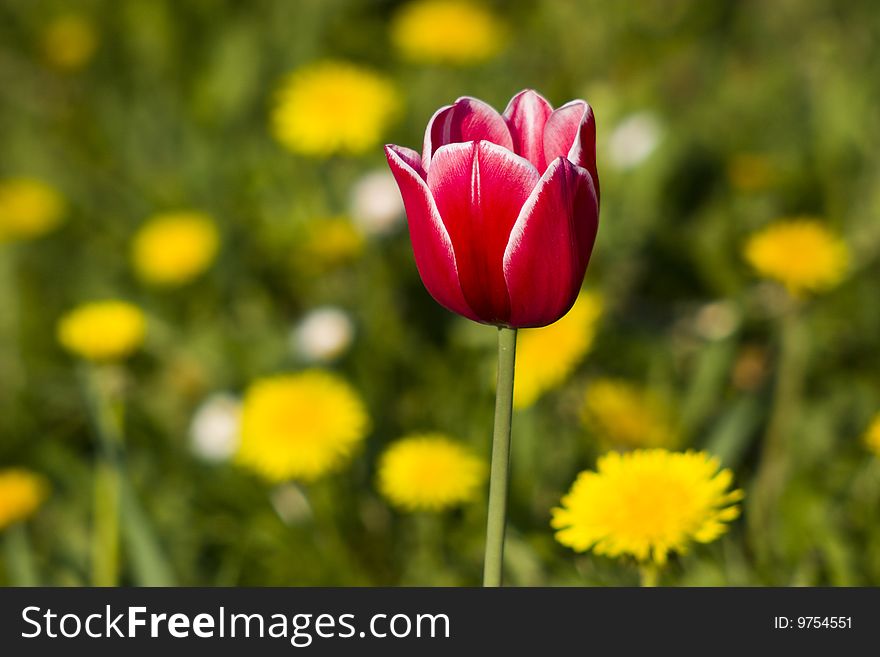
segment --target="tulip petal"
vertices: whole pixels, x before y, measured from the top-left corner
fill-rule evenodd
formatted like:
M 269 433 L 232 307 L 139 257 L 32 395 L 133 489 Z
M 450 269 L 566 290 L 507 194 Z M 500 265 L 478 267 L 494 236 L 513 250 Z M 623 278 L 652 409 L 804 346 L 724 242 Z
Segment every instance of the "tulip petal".
M 451 241 L 421 171 L 419 154 L 411 149 L 388 145 L 385 149 L 387 159 L 403 198 L 416 265 L 424 285 L 434 299 L 449 310 L 474 320 L 480 321 L 465 301 L 459 280 L 455 256 Z
M 588 172 L 562 156 L 553 161 L 526 202 L 514 226 L 503 256 L 504 274 L 511 302 L 510 325 L 517 327 L 538 327 L 554 322 L 569 310 L 576 298 L 584 277 L 598 228 L 598 203 L 592 179 Z
M 421 155 L 415 150 L 405 147 L 392 145 L 385 146 L 386 154 L 390 161 L 389 151 L 395 155 L 405 164 L 412 168 L 422 179 L 426 179 L 426 174 L 422 166 Z
M 510 304 L 503 271 L 503 257 L 512 229 L 523 206 L 541 176 L 532 164 L 505 148 L 486 141 L 446 145 L 437 150 L 427 173 L 427 183 L 449 235 L 455 254 L 462 291 L 469 307 L 486 323 L 506 324 L 510 314 Z
M 512 136 L 514 152 L 529 160 L 541 173 L 546 167 L 544 148 L 544 133 L 545 125 L 554 110 L 547 100 L 533 90 L 524 90 L 513 97 L 505 110 L 503 115 Z
M 491 142 L 512 150 L 513 145 L 510 132 L 502 116 L 492 107 L 486 103 L 475 98 L 461 97 L 453 105 L 440 108 L 430 120 L 426 130 L 422 155 L 423 161 L 423 168 L 427 171 L 434 153 L 443 145 L 483 140 Z
M 599 182 L 596 163 L 596 126 L 592 108 L 584 100 L 574 100 L 555 110 L 547 120 L 543 136 L 544 154 L 548 163 L 559 157 L 567 157 L 571 162 L 588 170 L 593 178 L 597 197 L 599 197 Z

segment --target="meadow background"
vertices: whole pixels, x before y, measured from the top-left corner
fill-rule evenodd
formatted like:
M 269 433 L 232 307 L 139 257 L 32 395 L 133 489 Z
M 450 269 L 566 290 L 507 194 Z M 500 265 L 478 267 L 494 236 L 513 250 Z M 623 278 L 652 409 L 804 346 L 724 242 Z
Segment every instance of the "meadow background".
M 63 221 L 35 239 L 0 239 L 0 467 L 22 467 L 47 477 L 51 492 L 15 533 L 6 526 L 0 583 L 19 583 L 22 549 L 41 583 L 80 586 L 92 581 L 97 449 L 81 363 L 59 346 L 55 327 L 63 314 L 84 301 L 113 297 L 136 303 L 148 316 L 147 342 L 136 354 L 101 374 L 124 403 L 126 493 L 122 503 L 122 584 L 239 585 L 477 585 L 481 574 L 486 494 L 449 512 L 407 514 L 376 491 L 376 462 L 389 443 L 414 432 L 443 432 L 489 460 L 496 331 L 448 314 L 424 292 L 414 265 L 401 207 L 384 160 L 383 142 L 420 148 L 425 124 L 436 109 L 462 95 L 477 96 L 501 110 L 516 91 L 532 86 L 556 105 L 582 97 L 596 110 L 602 199 L 600 230 L 584 289 L 601 301 L 581 356 L 555 352 L 555 340 L 541 346 L 538 360 L 563 373 L 515 412 L 507 583 L 515 585 L 632 585 L 638 570 L 625 560 L 576 554 L 554 541 L 549 510 L 604 450 L 652 445 L 704 449 L 718 456 L 746 494 L 742 514 L 725 536 L 671 561 L 661 581 L 671 585 L 880 585 L 880 448 L 863 439 L 880 403 L 880 16 L 873 2 L 610 2 L 562 0 L 483 3 L 496 30 L 482 53 L 456 60 L 406 51 L 393 27 L 406 1 L 2 0 L 0 4 L 0 180 L 23 177 L 44 181 L 64 199 Z M 270 484 L 234 461 L 227 412 L 253 380 L 316 366 L 335 371 L 363 396 L 371 431 L 343 468 L 312 483 Z M 351 62 L 385 77 L 396 99 L 392 120 L 358 153 L 301 153 L 275 138 L 270 117 L 287 74 L 329 59 Z M 846 241 L 850 265 L 839 285 L 793 304 L 781 285 L 759 278 L 742 254 L 748 236 L 783 217 L 815 216 Z M 153 214 L 181 210 L 204 211 L 219 227 L 220 249 L 206 272 L 174 288 L 145 283 L 132 266 L 131 243 L 138 228 Z M 310 311 L 334 307 L 330 348 L 300 330 Z M 590 390 L 615 382 L 590 415 Z M 216 419 L 193 423 L 211 399 Z M 450 39 L 468 39 L 468 30 L 446 25 Z

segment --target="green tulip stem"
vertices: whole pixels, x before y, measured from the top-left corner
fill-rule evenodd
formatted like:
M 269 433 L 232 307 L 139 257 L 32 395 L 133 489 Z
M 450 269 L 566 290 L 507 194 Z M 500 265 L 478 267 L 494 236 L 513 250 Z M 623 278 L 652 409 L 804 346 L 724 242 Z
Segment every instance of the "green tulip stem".
M 498 366 L 493 441 L 490 475 L 487 528 L 485 551 L 483 587 L 498 587 L 502 585 L 503 558 L 508 490 L 513 392 L 514 380 L 516 338 L 517 334 L 516 329 L 500 327 L 498 335 Z

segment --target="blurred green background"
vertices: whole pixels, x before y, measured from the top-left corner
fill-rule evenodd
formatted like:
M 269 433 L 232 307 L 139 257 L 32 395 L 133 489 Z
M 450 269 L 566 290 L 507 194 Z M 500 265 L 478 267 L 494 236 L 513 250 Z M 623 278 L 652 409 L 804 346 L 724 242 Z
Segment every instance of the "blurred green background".
M 556 106 L 584 97 L 596 110 L 602 198 L 600 229 L 585 287 L 600 294 L 604 308 L 591 349 L 565 380 L 515 415 L 507 582 L 516 585 L 631 585 L 638 581 L 632 564 L 572 552 L 554 541 L 548 513 L 581 470 L 591 468 L 609 440 L 582 418 L 585 391 L 597 380 L 624 380 L 662 401 L 678 448 L 697 447 L 718 455 L 745 491 L 744 514 L 721 539 L 672 561 L 662 582 L 685 585 L 880 585 L 880 460 L 861 439 L 880 404 L 880 84 L 880 15 L 874 2 L 519 1 L 483 4 L 499 31 L 497 47 L 471 61 L 427 60 L 405 50 L 393 35 L 404 1 L 155 0 L 82 1 L 0 0 L 0 180 L 24 176 L 48 182 L 65 201 L 64 223 L 40 239 L 0 242 L 0 467 L 22 466 L 48 476 L 52 493 L 26 525 L 35 568 L 44 584 L 81 585 L 90 582 L 95 442 L 77 363 L 55 341 L 58 317 L 85 300 L 113 297 L 137 303 L 149 316 L 147 344 L 112 373 L 125 398 L 126 467 L 135 503 L 123 503 L 122 582 L 197 585 L 476 585 L 480 579 L 486 496 L 459 509 L 433 514 L 401 514 L 376 492 L 376 459 L 390 442 L 412 432 L 440 430 L 489 458 L 496 332 L 451 315 L 432 301 L 420 283 L 381 147 L 386 142 L 420 148 L 425 124 L 436 109 L 462 95 L 478 96 L 500 110 L 520 88 L 536 88 Z M 344 469 L 312 484 L 271 485 L 193 441 L 194 416 L 218 392 L 237 397 L 258 377 L 317 363 L 339 373 L 364 397 L 372 431 Z M 270 116 L 287 73 L 328 59 L 352 62 L 390 80 L 399 101 L 393 120 L 369 149 L 320 157 L 294 152 L 273 137 Z M 782 288 L 759 280 L 742 257 L 747 236 L 780 217 L 817 216 L 847 242 L 852 266 L 839 286 L 801 302 L 785 339 L 789 303 Z M 216 262 L 193 282 L 170 290 L 143 283 L 132 269 L 129 243 L 148 216 L 177 209 L 198 209 L 217 222 L 221 243 Z M 342 311 L 353 338 L 324 354 L 297 330 L 310 311 L 327 305 Z M 767 458 L 778 464 L 773 502 L 756 511 L 751 492 Z M 0 566 L 0 582 L 14 582 L 9 559 Z M 765 447 L 770 431 L 780 433 L 775 451 Z

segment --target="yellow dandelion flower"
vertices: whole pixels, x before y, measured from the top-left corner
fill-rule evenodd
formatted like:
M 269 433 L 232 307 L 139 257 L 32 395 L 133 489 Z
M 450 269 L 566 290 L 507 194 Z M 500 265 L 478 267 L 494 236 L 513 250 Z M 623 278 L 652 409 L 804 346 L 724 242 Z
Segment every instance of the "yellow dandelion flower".
M 49 495 L 49 485 L 47 480 L 42 476 L 21 468 L 9 468 L 0 471 L 0 530 L 28 518 L 34 514 Z
M 880 457 L 880 412 L 874 416 L 864 436 L 864 443 L 868 449 L 879 457 Z
M 71 14 L 57 17 L 47 25 L 42 37 L 42 46 L 45 59 L 52 66 L 60 70 L 73 71 L 81 69 L 90 62 L 98 46 L 98 36 L 92 23 L 86 17 Z
M 36 238 L 53 230 L 62 220 L 64 209 L 64 201 L 57 191 L 42 181 L 28 178 L 12 178 L 0 182 L 0 242 Z
M 649 390 L 621 380 L 611 379 L 600 379 L 590 383 L 585 392 L 582 413 L 583 422 L 603 443 L 622 448 L 653 447 L 674 447 L 676 433 L 670 410 L 661 398 Z
M 310 156 L 324 157 L 336 154 L 359 155 L 379 145 L 386 130 L 397 115 L 401 101 L 397 90 L 389 79 L 368 69 L 342 61 L 322 61 L 304 67 L 290 74 L 277 91 L 276 100 L 271 116 L 272 131 L 277 140 L 293 152 Z
M 804 218 L 779 222 L 761 230 L 750 238 L 745 247 L 745 258 L 759 275 L 781 282 L 793 296 L 801 296 L 806 293 L 827 290 L 839 284 L 845 276 L 849 260 L 849 253 L 846 243 L 817 220 Z
M 438 511 L 476 500 L 487 474 L 486 464 L 463 445 L 441 434 L 421 434 L 408 436 L 392 444 L 381 456 L 378 468 L 378 489 L 394 505 L 405 511 Z
M 591 550 L 596 554 L 614 557 L 629 555 L 642 562 L 652 561 L 659 566 L 665 563 L 670 552 L 686 553 L 690 542 L 709 543 L 726 531 L 727 523 L 740 515 L 737 503 L 744 496 L 741 490 L 729 490 L 734 476 L 729 469 L 720 470 L 720 461 L 704 452 L 675 453 L 660 448 L 624 453 L 610 452 L 599 459 L 596 471 L 585 471 L 579 474 L 571 489 L 561 500 L 561 506 L 552 510 L 552 526 L 560 543 L 579 552 Z
M 304 228 L 300 250 L 306 265 L 319 269 L 331 269 L 354 260 L 363 252 L 365 240 L 363 235 L 348 217 L 331 217 L 310 221 Z
M 132 262 L 137 275 L 145 282 L 157 285 L 176 286 L 189 282 L 205 271 L 214 262 L 219 246 L 219 234 L 214 222 L 207 214 L 193 211 L 182 211 L 159 214 L 149 219 L 137 232 L 132 242 Z
M 236 459 L 239 464 L 248 467 L 273 483 L 291 479 L 312 481 L 342 466 L 365 436 L 369 427 L 369 419 L 363 402 L 355 390 L 337 375 L 322 370 L 308 370 L 298 373 L 269 377 L 253 383 L 245 394 L 241 415 L 240 444 Z
M 460 0 L 418 0 L 403 6 L 395 15 L 391 24 L 391 40 L 393 45 L 405 58 L 418 63 L 444 63 L 458 65 L 476 64 L 489 59 L 498 53 L 504 45 L 506 29 L 496 16 L 477 4 Z
M 124 358 L 139 348 L 144 341 L 146 330 L 146 321 L 143 311 L 135 305 L 123 301 L 109 300 L 83 304 L 70 311 L 60 319 L 57 329 L 57 336 L 60 343 L 66 350 L 82 358 L 93 361 L 112 361 Z
M 517 350 L 515 368 L 514 407 L 520 409 L 530 407 L 541 395 L 563 383 L 589 350 L 595 337 L 597 322 L 602 311 L 602 302 L 596 294 L 582 292 L 569 313 L 553 324 L 544 328 L 520 330 L 517 337 Z

